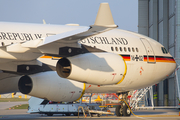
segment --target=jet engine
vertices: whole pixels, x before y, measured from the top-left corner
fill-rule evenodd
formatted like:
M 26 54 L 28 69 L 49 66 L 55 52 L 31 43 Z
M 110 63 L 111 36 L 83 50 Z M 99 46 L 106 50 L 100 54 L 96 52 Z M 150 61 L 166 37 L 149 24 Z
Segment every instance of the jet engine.
M 20 92 L 24 94 L 26 94 L 37 97 L 45 99 L 59 102 L 63 102 L 63 101 L 67 102 L 71 102 L 77 100 L 81 98 L 85 91 L 85 84 L 70 80 L 65 80 L 64 78 L 60 78 L 55 71 L 47 71 L 49 72 L 44 72 L 32 75 L 26 76 L 28 75 L 23 76 L 19 79 L 18 86 Z
M 125 76 L 127 68 L 124 60 L 120 55 L 116 54 L 103 52 L 98 52 L 100 53 L 87 53 L 78 55 L 71 57 L 63 58 L 58 61 L 56 66 L 56 70 L 59 76 L 63 78 L 71 79 L 77 81 L 85 83 L 100 85 L 107 85 L 116 84 L 121 82 Z

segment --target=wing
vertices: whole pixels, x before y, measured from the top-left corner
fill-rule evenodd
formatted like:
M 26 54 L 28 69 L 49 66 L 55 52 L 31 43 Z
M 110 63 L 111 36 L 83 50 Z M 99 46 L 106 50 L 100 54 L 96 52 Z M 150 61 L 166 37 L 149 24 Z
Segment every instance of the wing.
M 59 34 L 36 40 L 26 42 L 15 46 L 12 45 L 7 47 L 7 51 L 10 52 L 23 52 L 21 53 L 35 49 L 38 49 L 41 53 L 50 55 L 55 56 L 61 56 L 66 54 L 72 52 L 73 49 L 81 48 L 81 45 L 77 42 L 85 38 L 102 33 L 115 28 L 118 26 L 114 24 L 114 21 L 108 3 L 101 3 L 96 19 L 94 25 L 92 25 L 89 27 L 81 27 L 78 29 L 72 31 L 66 32 Z M 72 48 L 69 52 L 67 48 Z
M 115 28 L 118 26 L 114 24 L 114 22 L 108 3 L 102 3 L 100 6 L 94 25 L 92 25 L 88 27 L 79 27 L 78 29 L 71 31 L 66 32 L 52 36 L 35 40 L 19 43 L 3 46 L 1 47 L 0 52 L 3 56 L 1 56 L 0 69 L 7 72 L 7 71 L 24 74 L 33 74 L 29 71 L 35 71 L 35 73 L 40 72 L 42 72 L 42 70 L 43 64 L 36 59 L 38 58 L 44 54 L 47 54 L 53 56 L 72 56 L 81 53 L 79 52 L 74 53 L 73 51 L 80 51 L 76 49 L 84 49 L 87 51 L 99 51 L 97 50 L 93 50 L 96 48 L 91 48 L 87 46 L 86 47 L 82 46 L 77 42 L 87 37 L 88 37 L 102 33 Z M 44 71 L 52 70 L 52 68 L 49 69 L 46 65 L 43 69 Z

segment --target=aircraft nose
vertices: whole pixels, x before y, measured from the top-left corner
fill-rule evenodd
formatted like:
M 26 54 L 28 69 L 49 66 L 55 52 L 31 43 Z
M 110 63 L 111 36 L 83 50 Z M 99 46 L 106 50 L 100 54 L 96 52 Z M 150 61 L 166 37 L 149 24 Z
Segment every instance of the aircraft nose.
M 174 58 L 173 57 L 175 68 L 177 67 L 177 64 Z
M 169 69 L 171 73 L 174 72 L 177 66 L 175 59 L 172 57 L 170 57 L 169 61 L 171 64 L 169 67 Z
M 176 62 L 174 58 L 174 57 L 171 56 L 172 60 L 173 63 L 176 64 Z

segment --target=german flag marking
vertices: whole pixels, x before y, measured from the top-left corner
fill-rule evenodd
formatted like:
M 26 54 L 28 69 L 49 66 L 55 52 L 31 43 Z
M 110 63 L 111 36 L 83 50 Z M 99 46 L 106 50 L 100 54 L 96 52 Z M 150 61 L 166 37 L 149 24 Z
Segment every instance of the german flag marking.
M 160 56 L 156 56 L 156 62 L 163 62 L 176 63 L 174 59 L 172 58 L 174 57 L 170 57 Z
M 144 62 L 148 62 L 147 61 L 151 62 L 155 62 L 155 60 L 154 56 L 150 56 L 146 57 L 148 56 L 144 56 Z
M 149 62 L 163 62 L 176 63 L 174 59 L 173 58 L 173 57 L 157 56 L 156 55 L 154 60 L 154 56 L 147 56 L 149 57 L 145 56 L 144 57 L 144 62 L 148 62 L 147 61 L 149 58 Z
M 154 56 L 148 56 L 149 60 L 149 62 L 155 62 L 155 60 Z
M 147 62 L 147 56 L 144 56 L 144 62 Z
M 176 63 L 174 59 L 173 58 L 173 57 L 159 56 L 157 56 L 153 57 L 155 56 L 150 56 L 144 55 L 144 62 L 148 62 L 146 61 L 153 62 L 165 62 L 172 63 Z M 121 55 L 125 61 L 131 61 L 131 59 L 130 55 Z M 49 58 L 60 59 L 63 57 L 56 57 L 48 56 L 45 55 L 40 57 L 41 58 Z
M 130 60 L 130 55 L 121 55 L 125 61 L 130 61 L 131 59 Z

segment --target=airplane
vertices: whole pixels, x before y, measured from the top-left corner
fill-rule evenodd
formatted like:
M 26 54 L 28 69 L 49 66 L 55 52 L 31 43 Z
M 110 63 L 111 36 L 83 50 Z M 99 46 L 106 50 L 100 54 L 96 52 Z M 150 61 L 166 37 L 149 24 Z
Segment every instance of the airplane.
M 118 29 L 113 19 L 110 8 L 108 3 L 101 3 L 97 15 L 94 25 L 86 26 L 80 26 L 76 24 L 59 25 L 43 24 L 14 23 L 6 22 L 0 22 L 0 83 L 0 94 L 20 91 L 21 93 L 49 100 L 60 102 L 64 101 L 67 102 L 79 100 L 83 95 L 85 93 L 117 93 L 122 95 L 124 100 L 128 103 L 127 93 L 132 90 L 144 88 L 160 82 L 172 74 L 176 67 L 176 63 L 174 59 L 166 49 L 164 46 L 151 38 L 134 32 Z M 116 116 L 130 116 L 130 110 L 127 105 L 123 104 L 116 107 Z

